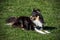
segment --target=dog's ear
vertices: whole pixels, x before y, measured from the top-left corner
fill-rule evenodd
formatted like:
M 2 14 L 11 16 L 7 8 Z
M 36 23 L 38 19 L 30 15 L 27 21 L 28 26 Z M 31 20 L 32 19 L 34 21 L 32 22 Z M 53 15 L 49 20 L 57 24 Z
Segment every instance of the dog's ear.
M 30 16 L 30 19 L 32 19 L 32 16 Z
M 34 17 L 30 16 L 30 19 L 33 20 L 33 18 Z

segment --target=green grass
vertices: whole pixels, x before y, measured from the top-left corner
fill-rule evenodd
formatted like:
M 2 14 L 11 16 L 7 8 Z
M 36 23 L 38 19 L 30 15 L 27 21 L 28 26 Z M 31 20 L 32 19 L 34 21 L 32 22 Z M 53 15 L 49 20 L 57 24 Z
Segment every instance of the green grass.
M 58 0 L 0 0 L 0 40 L 60 40 L 60 1 Z M 3 25 L 7 23 L 5 21 L 8 17 L 13 16 L 17 16 L 15 17 L 22 16 L 31 16 L 32 10 L 34 8 L 39 8 L 40 9 L 42 14 L 44 18 L 45 23 L 46 21 L 45 25 L 49 27 L 54 27 L 58 29 L 50 30 L 48 30 L 52 33 L 44 35 L 38 33 L 34 31 L 30 31 L 32 30 L 28 31 L 24 30 L 26 31 L 24 31 L 18 28 L 14 28 L 9 26 Z

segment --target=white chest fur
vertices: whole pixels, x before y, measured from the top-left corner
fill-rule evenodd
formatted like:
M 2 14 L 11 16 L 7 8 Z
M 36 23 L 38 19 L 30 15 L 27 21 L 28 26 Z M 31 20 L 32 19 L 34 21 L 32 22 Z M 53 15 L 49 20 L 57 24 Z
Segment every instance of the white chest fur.
M 38 20 L 34 20 L 33 23 L 37 26 L 42 27 L 42 23 Z
M 33 19 L 33 23 L 37 26 L 42 27 L 43 24 L 40 22 L 39 16 L 38 15 L 34 21 Z

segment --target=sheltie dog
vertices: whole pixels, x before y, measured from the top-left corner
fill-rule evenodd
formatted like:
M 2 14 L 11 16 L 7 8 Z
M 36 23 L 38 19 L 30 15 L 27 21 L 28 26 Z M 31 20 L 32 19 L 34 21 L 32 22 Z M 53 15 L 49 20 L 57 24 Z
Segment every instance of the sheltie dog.
M 6 22 L 8 23 L 5 25 L 13 25 L 11 26 L 22 28 L 24 31 L 24 29 L 29 30 L 34 30 L 39 33 L 43 34 L 50 33 L 49 31 L 43 29 L 44 25 L 44 20 L 42 15 L 41 14 L 40 10 L 38 9 L 33 9 L 32 14 L 33 15 L 29 17 L 25 16 L 21 16 L 16 18 L 17 17 L 12 17 L 8 18 Z
M 10 25 L 16 27 L 22 28 L 23 31 L 25 29 L 25 30 L 35 30 L 37 32 L 43 34 L 49 33 L 48 31 L 44 30 L 45 32 L 43 32 L 41 28 L 42 27 L 42 23 L 40 22 L 40 20 L 39 20 L 39 16 L 36 17 L 36 18 L 33 18 L 33 17 L 26 17 L 26 16 L 21 16 L 17 18 L 16 17 L 11 17 L 6 20 L 7 23 L 6 25 Z M 47 32 L 45 33 L 45 32 Z

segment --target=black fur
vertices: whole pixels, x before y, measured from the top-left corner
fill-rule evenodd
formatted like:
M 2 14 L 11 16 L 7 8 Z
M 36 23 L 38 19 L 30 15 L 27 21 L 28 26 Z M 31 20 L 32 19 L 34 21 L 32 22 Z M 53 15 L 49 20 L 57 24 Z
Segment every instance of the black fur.
M 23 16 L 21 16 L 17 18 L 13 17 L 8 18 L 8 22 L 7 20 L 8 23 L 13 22 L 15 23 L 11 25 L 15 26 L 13 27 L 18 27 L 23 28 L 27 30 L 34 30 L 34 28 L 35 24 L 33 23 L 29 17 Z M 15 20 L 15 21 L 14 22 L 14 20 Z
M 17 18 L 13 16 L 11 17 L 9 17 L 6 21 L 7 23 L 16 22 L 16 20 Z

